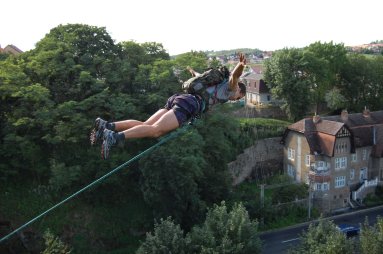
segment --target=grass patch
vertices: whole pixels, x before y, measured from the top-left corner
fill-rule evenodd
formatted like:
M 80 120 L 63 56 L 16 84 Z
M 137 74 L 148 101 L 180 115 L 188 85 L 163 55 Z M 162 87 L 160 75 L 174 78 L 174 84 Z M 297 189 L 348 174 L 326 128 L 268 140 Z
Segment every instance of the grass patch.
M 276 119 L 266 118 L 241 118 L 240 121 L 241 126 L 245 126 L 264 127 L 281 127 L 285 128 L 292 123 L 290 122 Z
M 307 191 L 302 186 L 291 183 L 290 178 L 282 176 L 275 176 L 272 178 L 267 180 L 268 183 L 273 183 L 270 185 L 266 185 L 264 191 L 264 197 L 263 206 L 262 208 L 261 195 L 261 189 L 259 184 L 249 182 L 245 182 L 234 188 L 227 202 L 227 204 L 231 206 L 235 203 L 241 202 L 246 208 L 251 219 L 257 219 L 260 223 L 260 230 L 263 231 L 285 227 L 299 223 L 306 222 L 308 217 L 308 211 L 305 201 L 296 203 L 294 201 L 296 196 L 302 199 L 302 195 Z M 291 193 L 280 202 L 287 202 L 278 205 L 278 200 L 275 199 L 281 195 L 277 194 L 282 190 L 287 193 Z M 312 218 L 316 218 L 319 217 L 319 213 L 316 209 L 312 209 L 311 214 Z
M 383 204 L 383 197 L 381 196 L 379 196 L 375 194 L 368 194 L 364 200 L 363 202 L 367 207 L 371 207 L 381 205 Z

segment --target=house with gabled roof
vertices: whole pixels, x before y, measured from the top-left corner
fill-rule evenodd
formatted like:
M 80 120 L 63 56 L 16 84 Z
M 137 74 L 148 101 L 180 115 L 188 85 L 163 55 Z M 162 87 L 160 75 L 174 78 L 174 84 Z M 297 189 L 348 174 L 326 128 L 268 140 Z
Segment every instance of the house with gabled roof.
M 5 48 L 1 48 L 1 45 L 0 48 L 0 53 L 5 53 L 14 55 L 18 55 L 24 52 L 17 47 L 11 44 L 9 46 L 8 44 Z
M 272 97 L 270 90 L 263 79 L 263 75 L 262 72 L 251 72 L 244 74 L 241 78 L 241 79 L 246 86 L 246 101 L 248 104 L 259 105 L 266 105 L 272 103 L 276 102 L 275 101 Z
M 305 118 L 287 127 L 281 141 L 284 147 L 284 171 L 297 181 L 309 184 L 313 194 L 312 199 L 318 208 L 327 212 L 356 206 L 361 203 L 368 193 L 373 192 L 378 184 L 383 181 L 383 111 L 371 112 L 366 108 L 363 113 L 350 114 L 344 110 L 341 115 L 321 117 L 317 115 L 311 118 Z

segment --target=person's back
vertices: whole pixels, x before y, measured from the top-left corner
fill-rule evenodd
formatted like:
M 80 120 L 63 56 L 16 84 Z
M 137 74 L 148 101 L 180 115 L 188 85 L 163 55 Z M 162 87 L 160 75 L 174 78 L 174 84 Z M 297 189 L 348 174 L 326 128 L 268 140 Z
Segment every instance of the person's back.
M 206 88 L 206 92 L 208 97 L 208 101 L 206 103 L 210 106 L 211 106 L 218 103 L 224 103 L 228 101 L 230 97 L 234 96 L 236 92 L 237 91 L 230 91 L 229 88 L 229 81 L 228 79 L 223 82 L 217 85 Z

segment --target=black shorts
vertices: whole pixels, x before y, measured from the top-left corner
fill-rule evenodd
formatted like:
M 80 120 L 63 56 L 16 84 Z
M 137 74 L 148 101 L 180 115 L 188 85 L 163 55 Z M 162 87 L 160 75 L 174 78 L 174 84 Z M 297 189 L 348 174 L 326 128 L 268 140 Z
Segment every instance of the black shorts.
M 193 117 L 199 114 L 201 110 L 201 99 L 198 97 L 191 94 L 175 94 L 168 99 L 166 104 L 165 104 L 164 108 L 170 110 L 171 108 L 174 112 L 178 121 L 180 127 Z

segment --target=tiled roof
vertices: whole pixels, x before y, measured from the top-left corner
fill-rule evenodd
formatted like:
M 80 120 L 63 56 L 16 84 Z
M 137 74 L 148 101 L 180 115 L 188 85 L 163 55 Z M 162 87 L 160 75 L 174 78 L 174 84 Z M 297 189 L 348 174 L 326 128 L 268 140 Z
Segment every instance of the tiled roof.
M 328 156 L 333 156 L 333 152 L 337 133 L 344 127 L 351 133 L 352 141 L 352 145 L 355 147 L 373 146 L 372 155 L 376 157 L 383 157 L 383 111 L 370 112 L 366 109 L 363 113 L 350 114 L 346 113 L 343 118 L 341 115 L 334 116 L 318 117 L 317 119 L 311 118 L 306 118 L 292 124 L 288 127 L 282 140 L 283 143 L 288 131 L 295 131 L 304 134 L 310 147 L 311 153 L 324 154 Z

